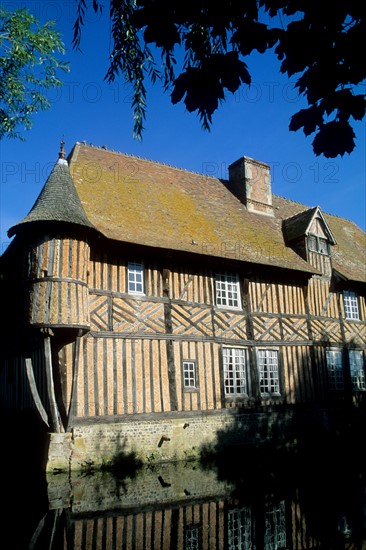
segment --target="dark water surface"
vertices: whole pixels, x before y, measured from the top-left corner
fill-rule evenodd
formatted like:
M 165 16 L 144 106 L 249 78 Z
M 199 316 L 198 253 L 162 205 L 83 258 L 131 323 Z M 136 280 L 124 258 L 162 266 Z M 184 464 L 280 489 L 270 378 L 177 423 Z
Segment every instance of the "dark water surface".
M 334 463 L 324 464 L 320 458 L 308 461 L 294 459 L 292 469 L 287 459 L 258 455 L 257 451 L 232 449 L 214 463 L 208 457 L 205 464 L 196 462 L 161 464 L 153 464 L 135 469 L 129 465 L 114 473 L 87 468 L 81 473 L 69 475 L 62 473 L 49 476 L 23 471 L 12 474 L 3 472 L 3 500 L 5 507 L 3 518 L 3 548 L 15 549 L 69 549 L 194 550 L 203 549 L 212 550 L 347 549 L 366 549 L 365 528 L 365 487 L 358 475 L 346 474 L 337 455 L 330 455 Z M 303 471 L 296 470 L 301 463 Z
M 366 461 L 364 420 L 339 423 L 335 431 L 310 429 L 295 441 L 272 440 L 259 446 L 229 447 L 218 446 L 201 450 L 200 460 L 177 463 L 139 465 L 131 456 L 101 471 L 94 470 L 92 464 L 85 464 L 81 472 L 68 474 L 64 473 L 45 475 L 40 469 L 41 457 L 38 450 L 43 448 L 44 433 L 37 434 L 27 426 L 24 419 L 14 428 L 4 416 L 0 476 L 2 502 L 1 527 L 2 539 L 1 548 L 13 550 L 88 550 L 306 550 L 366 550 Z

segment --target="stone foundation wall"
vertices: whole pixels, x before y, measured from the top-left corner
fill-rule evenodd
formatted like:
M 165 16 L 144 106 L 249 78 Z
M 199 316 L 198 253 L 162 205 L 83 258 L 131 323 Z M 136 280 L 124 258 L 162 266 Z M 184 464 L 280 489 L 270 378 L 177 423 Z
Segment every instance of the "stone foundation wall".
M 64 469 L 78 470 L 93 469 L 112 464 L 117 464 L 125 459 L 136 460 L 146 464 L 196 459 L 200 457 L 204 450 L 241 443 L 253 444 L 272 439 L 289 438 L 293 429 L 294 416 L 290 413 L 282 412 L 280 413 L 256 413 L 237 415 L 225 413 L 150 420 L 132 420 L 114 423 L 98 422 L 94 424 L 76 425 L 69 434 L 52 434 L 50 444 L 47 471 L 62 469 L 62 461 L 64 461 Z
M 50 433 L 49 436 L 48 458 L 46 468 L 47 471 L 51 471 L 56 473 L 70 469 L 70 467 L 72 448 L 72 434 L 68 432 L 66 433 Z
M 77 468 L 87 461 L 92 462 L 96 465 L 117 461 L 121 458 L 133 455 L 136 459 L 145 463 L 184 460 L 198 457 L 200 449 L 203 445 L 213 444 L 218 430 L 223 430 L 230 421 L 230 417 L 194 418 L 188 418 L 180 419 L 133 421 L 114 424 L 98 424 L 87 426 L 77 426 L 73 430 L 72 466 Z
M 328 412 L 319 410 L 296 412 L 292 410 L 278 412 L 231 414 L 227 411 L 212 415 L 201 415 L 159 419 L 136 419 L 120 422 L 99 422 L 73 426 L 72 433 L 60 434 L 51 434 L 48 455 L 47 472 L 93 470 L 103 467 L 121 464 L 126 460 L 130 462 L 136 461 L 147 465 L 173 461 L 185 461 L 201 458 L 206 451 L 211 452 L 229 446 L 242 444 L 251 445 L 266 442 L 275 442 L 277 446 L 286 445 L 287 449 L 290 445 L 295 445 L 304 432 L 311 433 L 313 429 L 331 430 L 332 419 Z

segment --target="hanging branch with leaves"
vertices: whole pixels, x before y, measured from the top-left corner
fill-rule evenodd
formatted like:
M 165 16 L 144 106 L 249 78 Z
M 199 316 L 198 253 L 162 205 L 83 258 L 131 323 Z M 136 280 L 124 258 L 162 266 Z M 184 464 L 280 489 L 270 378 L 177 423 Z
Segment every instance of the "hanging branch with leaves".
M 32 116 L 39 111 L 50 108 L 50 102 L 47 96 L 47 90 L 61 86 L 62 82 L 59 76 L 60 71 L 66 73 L 69 69 L 68 64 L 60 60 L 57 54 L 64 54 L 65 50 L 60 35 L 55 29 L 55 23 L 50 21 L 42 25 L 25 9 L 19 9 L 13 12 L 0 8 L 0 139 L 7 137 L 24 139 L 22 131 L 32 128 Z
M 357 0 L 322 0 L 229 0 L 224 3 L 215 3 L 208 0 L 110 0 L 113 45 L 110 64 L 106 78 L 110 82 L 121 75 L 133 86 L 132 107 L 135 121 L 134 130 L 136 136 L 141 139 L 146 111 L 146 77 L 154 83 L 160 79 L 165 92 L 170 92 L 172 104 L 183 101 L 188 111 L 198 113 L 203 129 L 210 130 L 213 115 L 230 92 L 234 93 L 242 86 L 250 86 L 251 78 L 246 60 L 254 50 L 262 54 L 272 49 L 279 60 L 279 71 L 292 78 L 296 76 L 295 87 L 309 105 L 293 115 L 288 128 L 292 131 L 302 130 L 306 136 L 313 135 L 313 149 L 315 154 L 333 157 L 351 152 L 355 146 L 354 122 L 364 119 L 366 106 L 365 84 L 366 76 L 366 63 L 363 53 L 364 37 L 366 33 L 366 12 Z M 74 46 L 79 47 L 87 8 L 86 0 L 78 0 L 78 13 L 74 28 Z M 100 0 L 93 0 L 92 10 L 99 11 L 103 8 Z M 181 61 L 177 64 L 177 52 Z

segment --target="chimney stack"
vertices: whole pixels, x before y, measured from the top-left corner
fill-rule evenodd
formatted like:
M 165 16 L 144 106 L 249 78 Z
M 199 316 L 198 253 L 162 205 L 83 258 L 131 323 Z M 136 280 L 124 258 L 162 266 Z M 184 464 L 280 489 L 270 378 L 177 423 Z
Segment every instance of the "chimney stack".
M 229 167 L 229 188 L 241 201 L 247 207 L 248 211 L 269 216 L 273 216 L 272 198 L 270 172 L 270 166 L 264 163 L 245 156 L 232 163 Z

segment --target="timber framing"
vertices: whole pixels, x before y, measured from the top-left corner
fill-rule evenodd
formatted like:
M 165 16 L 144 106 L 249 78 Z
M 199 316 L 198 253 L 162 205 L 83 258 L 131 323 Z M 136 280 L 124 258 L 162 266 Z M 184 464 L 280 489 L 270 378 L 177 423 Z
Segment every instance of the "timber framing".
M 16 341 L 12 330 L 2 351 L 1 393 L 4 408 L 33 409 L 54 433 L 72 432 L 73 427 L 101 423 L 127 423 L 132 419 L 147 420 L 258 411 L 280 411 L 288 407 L 363 406 L 365 401 L 366 298 L 365 233 L 352 222 L 326 214 L 319 206 L 310 208 L 272 194 L 268 165 L 260 163 L 258 187 L 253 176 L 257 161 L 244 157 L 235 163 L 234 184 L 147 160 L 77 143 L 67 160 L 61 155 L 30 213 L 8 231 L 15 238 L 1 258 L 3 294 L 10 308 L 13 295 L 19 296 L 17 308 L 12 308 L 12 325 L 18 328 Z M 131 291 L 131 277 L 140 277 L 142 292 Z M 98 181 L 90 179 L 90 166 L 97 167 Z M 135 272 L 128 272 L 132 261 Z M 189 364 L 189 376 L 183 369 Z

